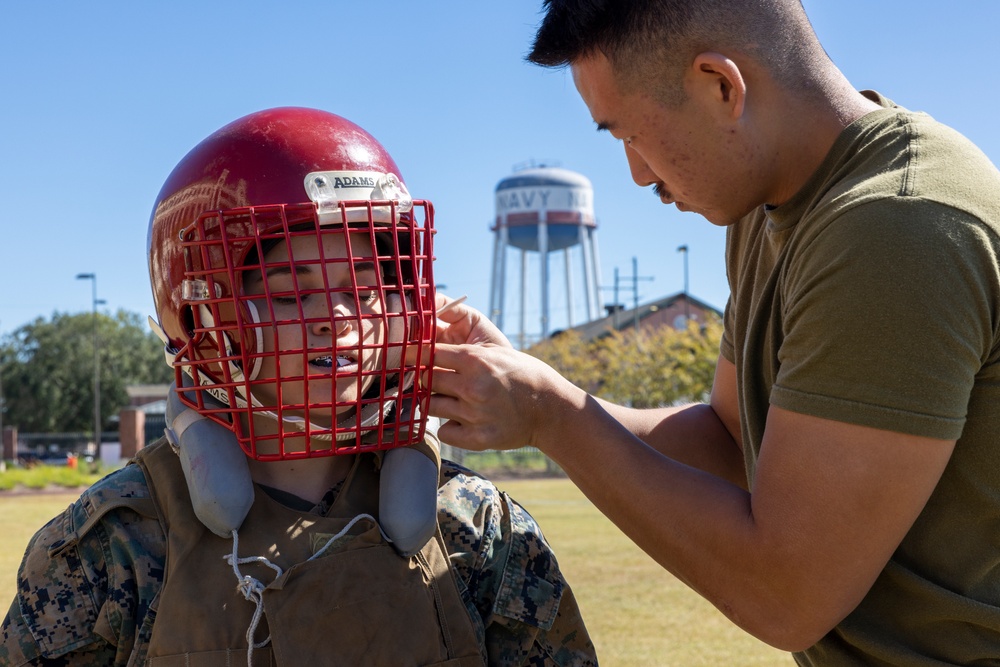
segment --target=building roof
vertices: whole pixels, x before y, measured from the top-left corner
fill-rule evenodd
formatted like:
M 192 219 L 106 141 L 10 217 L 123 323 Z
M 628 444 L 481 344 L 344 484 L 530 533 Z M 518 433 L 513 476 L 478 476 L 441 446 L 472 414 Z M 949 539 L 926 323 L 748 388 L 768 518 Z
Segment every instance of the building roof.
M 126 393 L 130 399 L 137 398 L 151 398 L 156 397 L 166 399 L 170 384 L 138 384 L 126 386 Z
M 692 306 L 705 312 L 713 313 L 721 318 L 724 314 L 720 310 L 709 304 L 683 292 L 679 292 L 638 306 L 638 308 L 624 309 L 593 321 L 564 330 L 556 331 L 551 335 L 555 336 L 566 331 L 574 331 L 585 340 L 589 340 L 605 336 L 616 330 L 620 331 L 633 327 L 637 316 L 641 326 L 642 321 L 659 310 L 663 310 L 671 307 L 678 303 L 683 303 L 685 299 Z

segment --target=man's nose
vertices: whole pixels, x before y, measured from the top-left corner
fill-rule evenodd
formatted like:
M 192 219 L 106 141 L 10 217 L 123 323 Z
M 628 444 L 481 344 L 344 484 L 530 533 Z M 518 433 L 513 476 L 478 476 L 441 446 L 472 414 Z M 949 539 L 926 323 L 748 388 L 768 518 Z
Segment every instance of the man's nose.
M 624 148 L 631 175 L 635 183 L 641 187 L 645 187 L 653 184 L 659 182 L 659 179 L 640 155 L 629 144 L 625 143 Z

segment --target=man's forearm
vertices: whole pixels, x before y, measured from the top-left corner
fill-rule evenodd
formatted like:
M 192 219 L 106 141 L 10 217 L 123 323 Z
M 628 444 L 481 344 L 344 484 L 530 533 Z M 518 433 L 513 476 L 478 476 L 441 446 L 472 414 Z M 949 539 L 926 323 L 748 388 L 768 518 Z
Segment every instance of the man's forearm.
M 647 409 L 633 409 L 611 403 L 595 397 L 598 404 L 634 435 L 659 452 L 677 461 L 713 474 L 746 489 L 746 474 L 740 447 L 730 436 L 724 425 L 710 405 L 699 403 L 676 407 Z

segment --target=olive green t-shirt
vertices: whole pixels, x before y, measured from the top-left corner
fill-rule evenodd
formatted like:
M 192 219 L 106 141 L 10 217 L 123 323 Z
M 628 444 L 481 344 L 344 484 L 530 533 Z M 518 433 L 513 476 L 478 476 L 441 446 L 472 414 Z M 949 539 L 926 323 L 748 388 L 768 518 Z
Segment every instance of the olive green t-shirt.
M 874 428 L 957 441 L 953 456 L 928 503 L 861 604 L 816 646 L 794 657 L 801 665 L 883 665 L 1000 664 L 1000 265 L 1000 173 L 970 141 L 924 114 L 909 112 L 870 92 L 884 107 L 859 119 L 843 132 L 816 173 L 793 199 L 779 207 L 758 210 L 728 229 L 727 268 L 732 296 L 726 310 L 722 352 L 737 368 L 741 424 L 748 478 L 753 482 L 769 406 Z

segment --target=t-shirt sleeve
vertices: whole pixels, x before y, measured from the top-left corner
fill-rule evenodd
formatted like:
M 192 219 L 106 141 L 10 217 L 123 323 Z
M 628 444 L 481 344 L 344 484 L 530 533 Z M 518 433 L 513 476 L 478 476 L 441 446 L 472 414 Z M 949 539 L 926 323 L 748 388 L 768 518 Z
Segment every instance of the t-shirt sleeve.
M 732 336 L 733 325 L 731 307 L 731 297 L 727 302 L 725 307 L 723 321 L 723 330 L 720 341 L 720 352 L 721 356 L 731 363 L 735 363 L 735 351 Z
M 783 336 L 779 353 L 780 368 L 771 395 L 771 403 L 782 408 L 844 422 L 941 439 L 956 439 L 961 435 L 974 378 L 990 353 L 995 334 L 996 265 L 989 235 L 974 218 L 948 207 L 910 197 L 867 203 L 842 214 L 801 248 L 788 270 L 782 296 Z

